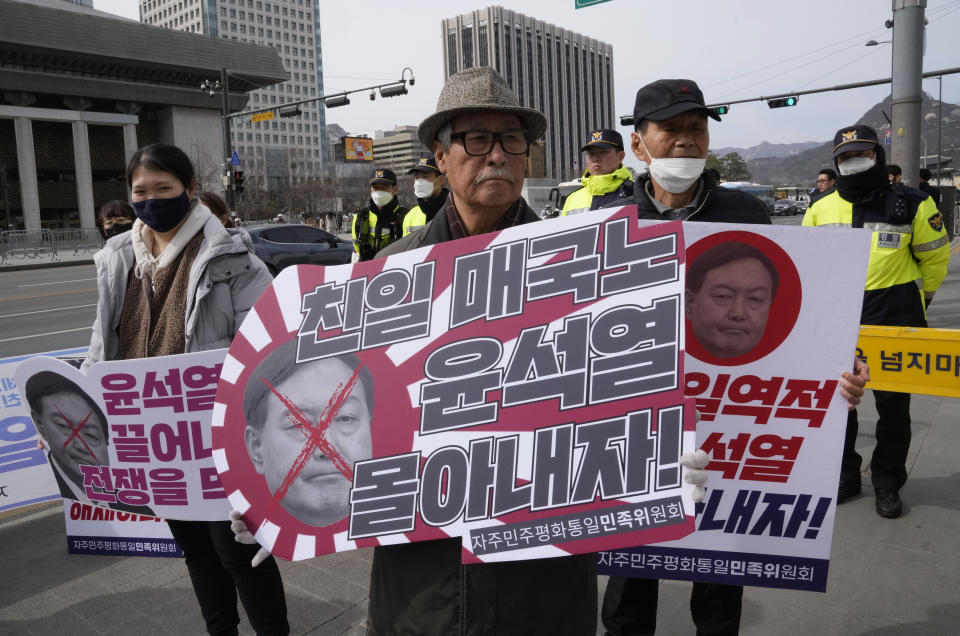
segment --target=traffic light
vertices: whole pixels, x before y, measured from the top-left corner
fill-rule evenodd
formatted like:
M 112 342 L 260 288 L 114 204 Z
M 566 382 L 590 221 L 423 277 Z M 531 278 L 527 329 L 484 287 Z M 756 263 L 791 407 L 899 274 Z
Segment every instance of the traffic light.
M 769 108 L 791 107 L 797 105 L 799 98 L 795 95 L 782 98 L 769 99 L 767 103 Z
M 244 186 L 243 186 L 245 178 L 243 172 L 239 170 L 234 171 L 234 189 L 236 193 L 242 193 Z
M 280 106 L 278 109 L 279 116 L 283 118 L 288 117 L 293 117 L 301 115 L 302 111 L 297 103 L 297 105 Z
M 717 115 L 725 115 L 729 113 L 730 109 L 730 104 L 725 104 L 723 105 L 718 105 L 713 109 Z

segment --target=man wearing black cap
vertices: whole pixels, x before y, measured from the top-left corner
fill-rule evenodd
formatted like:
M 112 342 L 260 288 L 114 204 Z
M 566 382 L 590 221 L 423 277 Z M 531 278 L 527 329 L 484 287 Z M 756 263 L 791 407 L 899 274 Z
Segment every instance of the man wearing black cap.
M 414 191 L 418 204 L 407 213 L 403 221 L 403 237 L 422 227 L 433 218 L 436 213 L 444 204 L 449 191 L 444 187 L 445 183 L 444 178 L 436 164 L 433 154 L 426 157 L 421 157 L 416 165 L 406 173 L 415 175 L 414 186 Z
M 561 216 L 565 216 L 589 210 L 594 210 L 631 203 L 634 185 L 631 173 L 621 164 L 625 154 L 621 135 L 614 130 L 600 129 L 592 132 L 589 140 L 580 150 L 586 154 L 587 169 L 581 179 L 582 187 L 569 195 L 565 201 Z
M 839 174 L 834 192 L 816 201 L 806 212 L 802 225 L 862 228 L 872 232 L 872 242 L 860 324 L 916 327 L 926 327 L 925 307 L 947 274 L 950 247 L 942 218 L 933 201 L 926 193 L 894 181 L 876 131 L 864 124 L 841 128 L 835 135 L 833 155 Z M 903 510 L 899 492 L 908 477 L 905 464 L 911 437 L 910 394 L 874 390 L 879 418 L 876 427 L 876 444 L 870 464 L 878 515 L 888 518 L 898 518 Z M 837 502 L 842 502 L 861 492 L 860 474 L 861 458 L 855 449 L 858 427 L 856 410 L 851 410 L 848 419 Z
M 921 168 L 919 171 L 919 178 L 918 189 L 919 189 L 931 196 L 938 209 L 941 201 L 942 194 L 937 187 L 931 185 L 929 182 L 932 176 L 931 171 L 926 168 Z
M 396 195 L 398 191 L 396 174 L 392 171 L 387 169 L 375 169 L 369 182 L 370 192 L 370 203 L 368 207 L 355 213 L 352 224 L 352 232 L 355 248 L 360 261 L 371 260 L 379 249 L 402 237 L 402 222 L 409 209 L 400 205 Z
M 636 95 L 631 146 L 636 157 L 648 164 L 648 174 L 638 176 L 634 194 L 640 218 L 645 219 L 771 224 L 765 203 L 750 194 L 718 187 L 716 179 L 704 170 L 709 146 L 708 117 L 720 122 L 720 117 L 705 105 L 703 94 L 695 82 L 684 79 L 666 79 L 653 82 L 641 88 Z M 604 597 L 601 616 L 607 634 L 614 636 L 655 633 L 659 580 L 610 576 Z M 690 604 L 698 635 L 736 635 L 739 631 L 743 586 L 694 582 Z

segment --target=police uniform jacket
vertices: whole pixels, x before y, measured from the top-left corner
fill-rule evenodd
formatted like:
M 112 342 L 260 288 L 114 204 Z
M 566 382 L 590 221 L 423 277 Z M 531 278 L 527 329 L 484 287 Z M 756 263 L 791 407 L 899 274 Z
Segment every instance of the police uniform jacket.
M 802 225 L 810 226 L 861 228 L 872 232 L 871 246 L 861 319 L 861 324 L 926 327 L 924 297 L 929 301 L 946 276 L 950 248 L 942 217 L 932 199 L 925 192 L 898 183 L 865 203 L 854 205 L 835 192 L 819 200 L 807 210 Z
M 425 199 L 418 199 L 418 205 L 414 207 L 404 216 L 403 223 L 403 237 L 423 227 L 427 222 L 431 220 L 438 210 L 442 208 L 447 198 L 449 192 L 446 188 L 442 188 L 437 194 Z
M 590 175 L 588 171 L 581 180 L 582 187 L 569 195 L 565 201 L 561 216 L 565 216 L 585 211 L 594 210 L 632 203 L 633 189 L 634 185 L 629 171 L 621 165 L 617 170 L 612 173 L 604 175 Z
M 593 554 L 511 562 L 461 565 L 461 538 L 453 538 L 374 547 L 368 610 L 367 633 L 376 636 L 384 634 L 436 634 L 451 635 L 534 634 L 595 635 L 597 615 L 596 558 Z M 452 239 L 446 214 L 441 212 L 419 230 L 388 246 L 376 256 L 383 257 Z M 520 224 L 540 220 L 523 200 Z
M 382 208 L 378 208 L 371 199 L 368 207 L 354 215 L 352 226 L 352 235 L 354 242 L 354 248 L 361 260 L 370 260 L 381 249 L 402 236 L 402 221 L 410 209 L 400 205 L 398 200 L 395 196 Z

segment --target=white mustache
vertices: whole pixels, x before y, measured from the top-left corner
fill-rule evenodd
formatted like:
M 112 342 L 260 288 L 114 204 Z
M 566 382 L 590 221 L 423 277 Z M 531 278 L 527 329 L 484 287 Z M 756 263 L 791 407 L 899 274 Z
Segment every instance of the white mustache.
M 492 168 L 479 175 L 475 178 L 474 184 L 477 185 L 485 181 L 494 179 L 506 181 L 514 185 L 515 181 L 515 178 L 508 170 L 500 168 Z

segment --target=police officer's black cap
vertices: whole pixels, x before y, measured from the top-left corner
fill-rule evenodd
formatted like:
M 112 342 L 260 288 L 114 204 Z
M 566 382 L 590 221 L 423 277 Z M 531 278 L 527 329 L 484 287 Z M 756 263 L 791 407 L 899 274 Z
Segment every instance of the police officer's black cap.
M 872 128 L 861 124 L 859 125 L 848 126 L 838 130 L 834 137 L 833 158 L 837 158 L 840 154 L 850 151 L 857 151 L 874 149 L 879 146 L 880 142 L 876 131 Z
M 436 163 L 435 157 L 432 154 L 425 157 L 421 157 L 413 168 L 407 171 L 407 174 L 413 174 L 419 172 L 432 172 L 440 175 L 440 171 Z
M 375 169 L 369 181 L 369 186 L 378 183 L 393 186 L 397 186 L 397 178 L 394 172 L 388 169 Z
M 695 82 L 687 79 L 661 79 L 653 82 L 639 89 L 636 95 L 633 117 L 634 126 L 638 127 L 643 120 L 664 121 L 687 112 L 700 112 L 720 122 L 720 118 L 714 110 L 706 107 L 703 94 Z
M 619 151 L 624 151 L 622 136 L 617 131 L 608 129 L 600 129 L 592 132 L 590 138 L 581 149 L 581 152 L 593 147 L 602 148 L 608 148 L 613 147 Z

